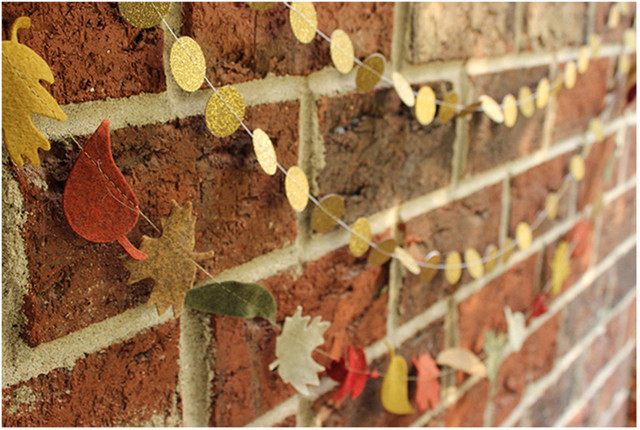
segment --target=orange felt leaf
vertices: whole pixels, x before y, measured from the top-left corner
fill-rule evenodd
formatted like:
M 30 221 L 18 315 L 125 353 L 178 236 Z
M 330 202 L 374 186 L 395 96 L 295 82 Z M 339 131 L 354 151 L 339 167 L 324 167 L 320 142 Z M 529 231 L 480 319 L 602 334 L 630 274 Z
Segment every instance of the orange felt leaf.
M 377 378 L 378 375 L 377 371 L 372 372 L 368 372 L 366 358 L 363 349 L 359 347 L 354 350 L 353 346 L 348 346 L 348 364 L 346 367 L 347 373 L 340 388 L 333 393 L 333 401 L 339 401 L 345 398 L 350 391 L 351 393 L 351 398 L 354 399 L 358 397 L 364 389 L 368 377 Z
M 109 130 L 109 122 L 106 118 L 88 141 L 78 157 L 70 172 L 65 185 L 63 201 L 64 214 L 72 229 L 83 238 L 92 242 L 103 243 L 117 241 L 132 258 L 139 260 L 146 258 L 145 254 L 134 247 L 124 235 L 130 231 L 137 222 L 139 211 L 137 198 L 116 166 L 111 153 Z
M 419 411 L 423 412 L 429 409 L 429 405 L 433 409 L 440 403 L 440 384 L 438 380 L 439 370 L 435 362 L 429 354 L 422 354 L 417 358 L 411 359 L 417 370 L 417 386 L 415 396 L 415 400 Z
M 590 240 L 592 235 L 593 229 L 593 221 L 584 219 L 576 223 L 571 232 L 572 242 L 576 243 L 575 244 L 575 248 L 571 254 L 571 258 L 580 257 L 587 251 Z

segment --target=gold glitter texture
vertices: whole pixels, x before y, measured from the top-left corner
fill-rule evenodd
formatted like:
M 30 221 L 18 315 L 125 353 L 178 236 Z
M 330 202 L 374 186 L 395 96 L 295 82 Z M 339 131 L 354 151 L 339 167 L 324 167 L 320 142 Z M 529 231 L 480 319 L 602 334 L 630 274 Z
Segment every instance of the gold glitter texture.
M 487 95 L 481 95 L 479 98 L 482 108 L 487 116 L 492 120 L 497 123 L 504 123 L 504 115 L 502 110 L 500 106 L 494 99 Z
M 369 248 L 369 244 L 368 242 L 371 238 L 371 231 L 369 222 L 367 218 L 362 217 L 357 219 L 355 223 L 352 228 L 353 231 L 350 237 L 349 247 L 352 253 L 355 257 L 359 257 L 365 254 Z M 359 236 L 361 236 L 368 240 L 365 240 Z
M 374 247 L 369 255 L 368 260 L 368 264 L 372 266 L 379 266 L 387 262 L 391 258 L 391 254 L 393 253 L 397 246 L 397 241 L 392 238 L 388 238 L 377 244 L 375 249 Z
M 239 128 L 240 124 L 234 113 L 238 116 L 240 120 L 244 120 L 245 107 L 242 95 L 233 86 L 226 86 L 217 90 L 219 95 L 215 93 L 211 95 L 206 107 L 205 114 L 207 126 L 214 135 L 220 137 L 225 137 L 234 133 Z
M 419 123 L 423 125 L 427 125 L 432 122 L 436 112 L 436 106 L 435 102 L 436 98 L 434 91 L 428 86 L 423 86 L 418 92 L 415 107 L 415 114 Z
M 550 89 L 550 84 L 548 78 L 542 78 L 538 84 L 536 91 L 537 95 L 536 102 L 536 107 L 539 109 L 543 109 L 547 104 L 549 99 Z
M 487 273 L 493 271 L 496 267 L 498 263 L 498 249 L 495 244 L 490 244 L 487 248 L 485 252 L 485 269 Z
M 311 42 L 314 38 L 316 34 L 315 28 L 318 24 L 316 12 L 314 5 L 310 2 L 292 2 L 289 14 L 290 25 L 295 36 L 300 42 L 305 44 Z
M 524 222 L 520 222 L 516 227 L 515 235 L 519 249 L 525 250 L 531 246 L 532 240 L 532 233 L 530 228 L 528 224 Z
M 564 84 L 567 89 L 572 89 L 575 85 L 577 77 L 576 65 L 574 61 L 571 61 L 566 64 L 564 71 Z
M 422 283 L 427 283 L 431 281 L 438 273 L 438 269 L 433 267 L 421 267 L 420 279 Z M 441 254 L 435 250 L 428 253 L 424 260 L 424 263 L 435 266 L 441 264 Z
M 556 193 L 550 193 L 547 197 L 545 205 L 545 210 L 547 214 L 547 219 L 552 220 L 556 218 L 558 213 L 559 200 Z
M 399 73 L 395 71 L 392 74 L 392 79 L 394 86 L 394 88 L 399 97 L 404 104 L 409 107 L 413 107 L 415 104 L 415 97 L 410 85 L 404 76 Z
M 445 271 L 445 277 L 447 281 L 451 284 L 456 284 L 460 280 L 462 273 L 462 269 L 460 266 L 462 262 L 460 254 L 455 251 L 451 251 L 447 256 L 445 263 L 446 266 Z
M 204 72 L 206 68 L 205 58 L 201 49 L 197 42 L 192 38 L 184 36 L 178 39 L 172 46 L 170 54 L 170 66 L 173 77 L 182 90 L 193 92 L 199 89 L 202 85 L 204 81 Z
M 584 46 L 580 48 L 577 65 L 577 69 L 578 73 L 583 74 L 585 73 L 588 68 L 589 64 L 589 48 L 588 46 Z
M 380 80 L 384 72 L 385 62 L 384 57 L 381 55 L 376 53 L 371 55 L 364 60 L 363 65 L 357 69 L 355 81 L 357 89 L 360 91 L 368 91 L 374 88 Z
M 467 270 L 471 277 L 475 279 L 481 278 L 484 274 L 484 268 L 480 254 L 476 250 L 472 248 L 468 248 L 464 254 L 464 258 L 467 265 Z
M 330 51 L 330 55 L 335 68 L 342 74 L 348 74 L 353 69 L 354 61 L 354 50 L 352 42 L 347 33 L 340 29 L 336 29 L 331 36 Z
M 512 94 L 508 94 L 503 98 L 504 121 L 504 125 L 509 128 L 513 127 L 515 125 L 517 118 L 518 110 L 516 98 Z
M 344 213 L 345 205 L 343 197 L 336 195 L 328 195 L 320 200 L 320 206 L 316 206 L 312 212 L 311 221 L 311 225 L 314 230 L 319 233 L 323 233 L 329 230 L 335 226 Z
M 119 11 L 128 23 L 135 27 L 142 28 L 151 28 L 161 23 L 164 16 L 168 13 L 170 6 L 170 2 L 118 2 Z
M 443 100 L 443 104 L 439 106 L 438 114 L 438 118 L 441 123 L 446 123 L 452 119 L 455 115 L 457 110 L 458 96 L 455 92 L 447 94 Z
M 297 166 L 293 166 L 288 170 L 285 182 L 285 192 L 288 200 L 293 209 L 299 212 L 305 209 L 308 202 L 309 185 L 305 173 Z
M 570 172 L 573 177 L 576 181 L 580 181 L 584 178 L 585 172 L 585 166 L 583 158 L 579 155 L 574 155 L 570 161 Z
M 277 169 L 277 157 L 272 143 L 269 137 L 262 129 L 258 128 L 253 131 L 253 138 L 252 140 L 254 152 L 258 162 L 263 170 L 269 175 L 274 175 Z
M 518 95 L 518 99 L 520 103 L 520 111 L 524 117 L 528 118 L 532 117 L 535 111 L 535 106 L 531 91 L 529 87 L 525 86 L 520 88 Z
M 410 272 L 416 275 L 420 274 L 420 268 L 411 255 L 407 251 L 400 247 L 396 247 L 395 252 L 401 264 Z

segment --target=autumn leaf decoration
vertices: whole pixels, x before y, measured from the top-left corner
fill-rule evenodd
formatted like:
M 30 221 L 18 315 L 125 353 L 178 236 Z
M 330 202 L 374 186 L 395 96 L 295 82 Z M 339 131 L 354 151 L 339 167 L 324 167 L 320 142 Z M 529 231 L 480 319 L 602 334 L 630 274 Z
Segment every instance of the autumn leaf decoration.
M 440 372 L 433 358 L 427 353 L 419 355 L 417 358 L 412 359 L 413 363 L 417 370 L 417 381 L 416 386 L 415 401 L 419 411 L 424 412 L 429 409 L 429 405 L 433 409 L 440 403 L 440 385 L 438 378 Z
M 339 401 L 345 398 L 351 391 L 351 398 L 355 399 L 361 394 L 365 387 L 366 383 L 369 378 L 377 378 L 379 373 L 375 370 L 369 373 L 364 350 L 360 347 L 354 349 L 350 344 L 348 347 L 348 363 L 345 369 L 346 374 L 342 380 L 340 388 L 333 393 L 333 401 Z M 340 362 L 344 363 L 343 358 Z
M 83 238 L 92 242 L 103 243 L 117 241 L 132 258 L 139 260 L 146 258 L 146 254 L 135 248 L 124 235 L 130 231 L 136 223 L 139 215 L 138 201 L 122 174 L 118 169 L 111 154 L 109 131 L 109 121 L 105 119 L 85 145 L 73 166 L 66 181 L 63 199 L 64 214 L 72 229 Z
M 30 27 L 30 19 L 26 17 L 20 17 L 14 23 L 11 29 L 11 36 L 10 40 L 2 42 L 2 128 L 5 145 L 12 160 L 19 166 L 23 165 L 25 156 L 34 165 L 40 165 L 38 149 L 50 150 L 50 143 L 35 127 L 31 121 L 30 114 L 39 114 L 62 121 L 66 119 L 66 115 L 60 108 L 55 100 L 41 85 L 39 81 L 42 80 L 50 84 L 54 81 L 53 74 L 43 59 L 27 46 L 18 42 L 17 35 L 17 29 L 26 29 Z
M 186 291 L 190 289 L 195 281 L 196 270 L 195 261 L 213 257 L 213 251 L 207 252 L 194 252 L 195 240 L 195 218 L 192 214 L 192 205 L 190 201 L 182 207 L 172 200 L 170 214 L 165 218 L 161 219 L 162 233 L 161 238 L 154 238 L 143 236 L 140 249 L 149 256 L 143 261 L 128 260 L 123 264 L 131 273 L 128 282 L 132 284 L 147 278 L 155 279 L 155 284 L 151 293 L 150 302 L 155 303 L 159 315 L 163 315 L 169 306 L 173 306 L 173 313 L 176 318 L 180 314 L 183 304 Z

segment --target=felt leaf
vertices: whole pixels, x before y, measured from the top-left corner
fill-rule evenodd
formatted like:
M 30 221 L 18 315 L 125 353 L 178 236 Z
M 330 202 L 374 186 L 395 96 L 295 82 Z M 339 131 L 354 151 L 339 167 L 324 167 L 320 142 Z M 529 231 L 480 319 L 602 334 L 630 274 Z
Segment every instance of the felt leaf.
M 258 283 L 244 283 L 233 281 L 227 281 L 219 283 L 208 283 L 200 285 L 187 291 L 184 300 L 184 305 L 201 311 L 244 318 L 249 318 L 261 317 L 275 325 L 275 319 L 277 308 L 275 300 L 270 291 Z
M 50 145 L 47 139 L 36 129 L 31 120 L 30 114 L 38 114 L 62 121 L 67 118 L 55 100 L 40 84 L 40 79 L 50 84 L 54 82 L 53 74 L 43 59 L 27 46 L 18 42 L 17 35 L 17 29 L 26 29 L 30 27 L 30 19 L 26 17 L 20 17 L 12 24 L 10 40 L 2 41 L 2 130 L 6 147 L 10 157 L 19 166 L 23 166 L 25 156 L 34 166 L 40 164 L 38 149 L 50 150 Z
M 385 410 L 392 413 L 400 415 L 413 413 L 414 411 L 408 399 L 408 370 L 406 360 L 401 356 L 395 355 L 393 349 L 389 346 L 390 356 L 390 363 L 382 383 L 381 390 L 381 402 Z
M 310 322 L 311 316 L 301 317 L 302 307 L 298 306 L 293 316 L 286 317 L 282 332 L 276 339 L 276 360 L 270 364 L 269 369 L 273 371 L 276 367 L 281 378 L 285 383 L 289 383 L 299 392 L 304 395 L 310 395 L 308 385 L 319 385 L 318 373 L 324 370 L 323 366 L 314 361 L 311 355 L 314 349 L 324 343 L 323 335 L 329 326 L 329 322 L 321 321 L 321 317 L 317 316 Z
M 534 300 L 532 307 L 531 314 L 530 318 L 534 318 L 546 313 L 548 309 L 544 300 L 546 294 L 542 291 Z
M 568 278 L 570 274 L 569 254 L 568 250 L 569 244 L 565 241 L 559 242 L 559 244 L 554 253 L 553 259 L 551 263 L 552 273 L 552 287 L 551 291 L 554 296 L 559 294 L 563 284 Z
M 429 407 L 434 408 L 440 403 L 440 384 L 438 378 L 439 370 L 435 362 L 430 355 L 427 353 L 412 359 L 412 361 L 417 370 L 417 380 L 415 397 L 415 401 L 419 411 L 424 413 Z
M 502 352 L 507 340 L 505 333 L 498 333 L 494 331 L 489 331 L 484 333 L 484 341 L 483 350 L 487 356 L 486 362 L 487 378 L 491 381 L 495 381 L 497 377 L 503 358 Z
M 130 231 L 137 222 L 139 211 L 138 202 L 136 197 L 116 165 L 111 153 L 109 130 L 109 122 L 106 118 L 87 142 L 74 164 L 69 174 L 64 188 L 63 205 L 64 214 L 70 226 L 78 235 L 92 242 L 103 243 L 117 241 L 133 259 L 142 260 L 147 257 L 145 253 L 135 248 L 124 235 Z
M 570 240 L 576 245 L 571 254 L 571 258 L 579 257 L 583 255 L 588 249 L 589 244 L 591 240 L 590 239 L 594 228 L 592 220 L 585 219 L 578 222 L 573 228 L 571 234 L 572 239 Z
M 520 312 L 513 313 L 509 307 L 505 306 L 504 310 L 508 329 L 508 338 L 509 344 L 513 352 L 516 352 L 520 350 L 526 338 L 526 317 Z
M 128 283 L 132 284 L 147 278 L 153 278 L 155 282 L 149 301 L 155 304 L 159 315 L 163 315 L 169 306 L 173 306 L 173 315 L 178 317 L 182 308 L 186 291 L 192 287 L 195 280 L 196 270 L 194 260 L 201 260 L 213 256 L 213 251 L 202 253 L 192 251 L 195 245 L 195 218 L 192 214 L 192 206 L 190 201 L 182 207 L 172 200 L 170 214 L 165 218 L 161 218 L 162 232 L 161 238 L 151 238 L 145 235 L 142 237 L 141 251 L 147 254 L 148 258 L 143 261 L 125 261 L 124 265 L 131 273 Z
M 346 365 L 345 357 L 342 357 L 338 360 L 332 360 L 332 361 L 326 371 L 327 376 L 328 376 L 333 380 L 339 383 L 339 384 L 343 384 L 347 376 L 348 372 Z
M 376 371 L 372 373 L 368 372 L 365 354 L 361 347 L 354 349 L 350 344 L 348 347 L 348 357 L 347 374 L 340 388 L 333 393 L 333 401 L 339 401 L 343 399 L 351 392 L 351 398 L 354 399 L 360 395 L 364 389 L 367 381 L 369 377 L 377 377 L 378 375 Z
M 468 350 L 460 348 L 449 348 L 439 353 L 436 359 L 437 364 L 450 367 L 454 369 L 459 370 L 472 375 L 476 375 L 482 377 L 487 377 L 485 366 L 478 358 L 475 354 Z

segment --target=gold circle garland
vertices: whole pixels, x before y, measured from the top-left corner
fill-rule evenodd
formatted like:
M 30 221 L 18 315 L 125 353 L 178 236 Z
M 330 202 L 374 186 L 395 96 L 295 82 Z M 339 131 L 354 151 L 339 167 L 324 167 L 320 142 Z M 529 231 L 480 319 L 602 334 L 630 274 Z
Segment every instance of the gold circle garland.
M 377 85 L 384 73 L 385 61 L 383 56 L 379 54 L 372 54 L 364 60 L 363 64 L 357 69 L 356 76 L 356 86 L 359 91 L 369 91 Z
M 161 23 L 163 18 L 168 13 L 170 6 L 170 2 L 119 2 L 118 6 L 120 13 L 128 23 L 135 27 L 142 28 L 149 28 L 154 27 Z
M 240 122 L 244 119 L 245 109 L 244 101 L 242 96 L 233 86 L 226 86 L 219 89 L 211 95 L 205 110 L 205 115 L 207 126 L 214 135 L 220 137 L 225 137 L 234 133 L 240 125 Z M 239 117 L 240 121 L 235 117 Z
M 177 84 L 184 90 L 189 92 L 193 92 L 199 89 L 204 82 L 205 77 L 204 74 L 206 67 L 205 59 L 202 50 L 197 42 L 193 39 L 184 35 L 177 40 L 172 46 L 170 53 L 170 68 L 173 76 Z
M 354 50 L 352 42 L 347 33 L 340 29 L 336 29 L 331 36 L 330 51 L 330 55 L 335 68 L 342 74 L 348 74 L 353 69 L 354 63 Z
M 290 11 L 289 12 L 289 19 L 292 30 L 296 38 L 302 43 L 306 44 L 311 42 L 314 38 L 316 34 L 315 28 L 318 25 L 316 11 L 312 2 L 292 2 Z

